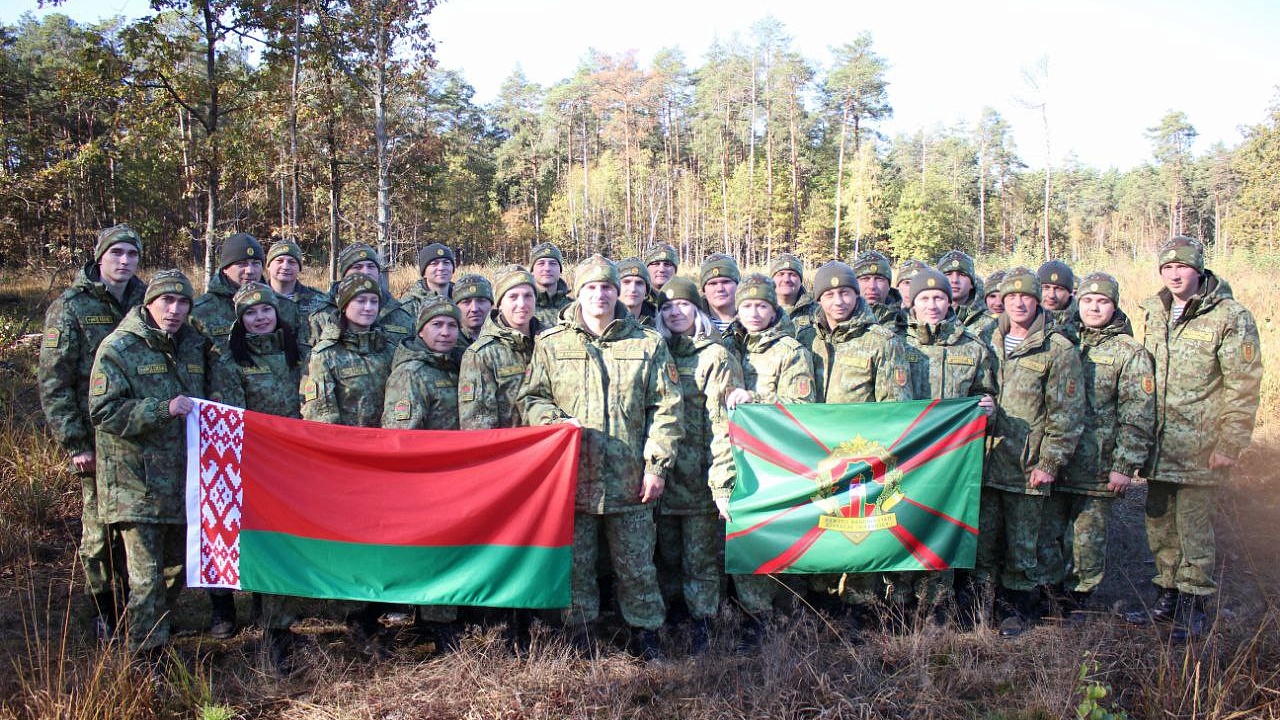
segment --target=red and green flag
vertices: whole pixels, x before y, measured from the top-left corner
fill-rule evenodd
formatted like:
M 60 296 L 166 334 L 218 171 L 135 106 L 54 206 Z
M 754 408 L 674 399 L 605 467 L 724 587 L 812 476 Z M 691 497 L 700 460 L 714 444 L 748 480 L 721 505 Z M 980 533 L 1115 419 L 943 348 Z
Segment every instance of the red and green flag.
M 978 513 L 987 417 L 973 398 L 893 403 L 766 405 L 740 405 L 731 416 L 730 430 L 737 475 L 726 532 L 726 571 L 739 574 L 860 572 L 934 570 L 973 566 L 976 553 Z
M 574 503 L 580 430 L 570 425 L 481 431 L 410 431 L 346 427 L 278 417 L 199 400 L 187 419 L 187 585 L 237 589 L 294 596 L 407 603 L 555 609 L 569 605 Z

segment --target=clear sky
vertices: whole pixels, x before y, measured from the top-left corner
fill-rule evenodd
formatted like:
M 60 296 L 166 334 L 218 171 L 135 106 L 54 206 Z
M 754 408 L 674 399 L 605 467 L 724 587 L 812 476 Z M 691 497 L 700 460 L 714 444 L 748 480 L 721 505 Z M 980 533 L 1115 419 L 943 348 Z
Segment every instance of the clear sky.
M 895 114 L 879 128 L 889 134 L 939 126 L 972 126 L 984 105 L 997 109 L 1013 127 L 1020 156 L 1033 168 L 1045 164 L 1044 138 L 1039 112 L 1023 108 L 1018 99 L 1030 97 L 1022 72 L 1048 57 L 1048 113 L 1054 165 L 1071 153 L 1087 165 L 1127 169 L 1149 158 L 1150 144 L 1143 134 L 1169 110 L 1182 110 L 1200 133 L 1193 150 L 1201 153 L 1215 142 L 1237 145 L 1241 127 L 1262 122 L 1280 87 L 1280 0 L 1072 0 L 1068 1 L 1008 0 L 845 2 L 798 0 L 647 0 L 630 4 L 592 0 L 444 0 L 431 16 L 440 66 L 459 70 L 475 88 L 477 103 L 492 101 L 502 81 L 519 65 L 529 79 L 547 86 L 570 76 L 590 48 L 615 55 L 633 49 L 644 66 L 661 47 L 679 47 L 694 68 L 711 42 L 738 34 L 749 43 L 751 26 L 770 14 L 782 23 L 799 53 L 822 66 L 830 61 L 829 49 L 869 30 L 877 52 L 889 61 L 889 98 Z M 60 9 L 83 22 L 114 14 L 133 16 L 147 11 L 140 0 L 69 0 Z M 36 10 L 35 0 L 0 0 L 0 19 L 11 24 L 23 11 Z

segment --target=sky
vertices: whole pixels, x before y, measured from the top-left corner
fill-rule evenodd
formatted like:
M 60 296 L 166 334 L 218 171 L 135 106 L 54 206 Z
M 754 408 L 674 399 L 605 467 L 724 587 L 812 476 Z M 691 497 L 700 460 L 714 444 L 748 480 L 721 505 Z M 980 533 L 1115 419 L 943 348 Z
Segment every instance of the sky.
M 1129 169 L 1151 159 L 1151 144 L 1144 134 L 1172 109 L 1184 112 L 1199 134 L 1192 151 L 1202 153 L 1218 141 L 1232 147 L 1242 140 L 1242 128 L 1264 121 L 1269 107 L 1280 100 L 1280 53 L 1274 41 L 1280 34 L 1280 3 L 1275 0 L 1069 0 L 998 0 L 866 2 L 747 0 L 648 0 L 631 4 L 593 0 L 443 0 L 432 13 L 431 28 L 440 67 L 459 70 L 476 91 L 475 102 L 492 102 L 503 80 L 519 66 L 530 80 L 548 86 L 571 76 L 590 48 L 615 55 L 633 50 L 644 67 L 661 48 L 679 47 L 689 67 L 698 67 L 712 42 L 730 40 L 735 34 L 749 44 L 751 26 L 770 15 L 782 23 L 797 52 L 823 68 L 831 62 L 830 49 L 870 31 L 875 51 L 888 61 L 888 93 L 894 116 L 875 127 L 889 136 L 937 128 L 973 127 L 985 105 L 996 109 L 1012 127 L 1019 155 L 1031 167 L 1043 167 L 1047 157 L 1058 167 L 1070 156 L 1092 167 Z M 141 0 L 68 0 L 57 9 L 85 23 L 115 14 L 135 17 L 148 11 Z M 24 12 L 45 13 L 34 0 L 0 0 L 0 21 L 11 24 Z M 1040 96 L 1030 90 L 1023 74 L 1047 57 L 1047 92 Z M 1024 105 L 1047 99 L 1049 149 L 1040 112 Z

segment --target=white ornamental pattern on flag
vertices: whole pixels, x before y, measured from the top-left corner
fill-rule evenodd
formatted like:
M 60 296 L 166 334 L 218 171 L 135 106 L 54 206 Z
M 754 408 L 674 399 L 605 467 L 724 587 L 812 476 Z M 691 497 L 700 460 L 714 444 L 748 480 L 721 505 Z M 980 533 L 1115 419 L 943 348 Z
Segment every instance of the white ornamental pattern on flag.
M 240 589 L 240 537 L 243 494 L 241 479 L 241 461 L 244 438 L 244 410 L 229 406 L 197 399 L 193 411 L 187 415 L 186 430 L 187 464 L 186 494 L 187 502 L 187 582 L 189 586 Z

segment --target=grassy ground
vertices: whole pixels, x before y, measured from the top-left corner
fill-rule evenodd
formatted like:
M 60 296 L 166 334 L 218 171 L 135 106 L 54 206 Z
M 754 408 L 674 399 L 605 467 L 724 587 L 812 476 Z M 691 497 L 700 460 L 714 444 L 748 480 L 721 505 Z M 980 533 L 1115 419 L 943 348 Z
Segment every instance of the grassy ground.
M 177 637 L 169 661 L 153 666 L 92 645 L 74 550 L 78 531 L 79 488 L 43 429 L 34 384 L 36 340 L 44 307 L 51 298 L 49 277 L 23 279 L 0 270 L 0 668 L 0 718 L 511 718 L 1074 718 L 1082 704 L 1097 717 L 1167 718 L 1280 718 L 1280 613 L 1274 591 L 1280 584 L 1280 497 L 1275 476 L 1280 444 L 1272 418 L 1280 400 L 1275 372 L 1265 377 L 1256 446 L 1223 494 L 1218 523 L 1221 591 L 1213 632 L 1192 644 L 1170 644 L 1158 629 L 1129 626 L 1115 613 L 1148 600 L 1152 566 L 1142 530 L 1142 487 L 1117 504 L 1111 539 L 1109 570 L 1095 618 L 1081 629 L 1048 622 L 1016 640 L 1002 640 L 987 628 L 966 634 L 934 626 L 903 635 L 874 635 L 863 645 L 848 644 L 838 623 L 808 608 L 781 620 L 759 654 L 740 658 L 731 652 L 736 611 L 726 605 L 708 657 L 684 658 L 682 630 L 668 632 L 669 663 L 644 665 L 604 637 L 598 654 L 584 656 L 548 630 L 539 630 L 527 653 L 513 654 L 497 629 L 472 628 L 455 653 L 439 655 L 428 646 L 400 642 L 391 661 L 373 665 L 345 638 L 340 624 L 323 617 L 305 622 L 302 671 L 284 681 L 267 673 L 255 651 L 260 632 L 250 627 L 229 641 L 214 641 L 202 632 L 209 607 L 202 593 L 186 592 L 176 614 Z M 1280 358 L 1280 346 L 1271 321 L 1280 303 L 1270 291 L 1271 265 L 1242 258 L 1219 264 L 1262 328 L 1264 358 Z M 1109 269 L 1122 280 L 1127 308 L 1158 285 L 1152 268 L 1126 263 Z M 400 291 L 412 281 L 412 270 L 393 274 L 392 288 Z

